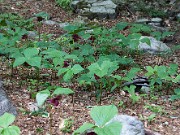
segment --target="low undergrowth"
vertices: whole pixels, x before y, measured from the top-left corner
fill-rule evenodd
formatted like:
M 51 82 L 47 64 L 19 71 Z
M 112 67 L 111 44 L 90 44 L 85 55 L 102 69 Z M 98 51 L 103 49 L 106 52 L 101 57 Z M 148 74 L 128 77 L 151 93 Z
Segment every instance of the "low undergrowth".
M 40 30 L 37 36 L 33 39 L 28 38 L 28 31 L 33 29 L 34 25 L 31 19 L 27 20 L 17 17 L 17 15 L 1 15 L 3 16 L 0 20 L 0 54 L 2 58 L 2 62 L 8 62 L 11 72 L 11 76 L 13 76 L 14 72 L 23 72 L 23 70 L 27 70 L 28 74 L 24 75 L 27 79 L 23 81 L 28 84 L 28 79 L 30 79 L 29 92 L 37 102 L 39 107 L 45 106 L 44 111 L 49 110 L 47 117 L 51 117 L 51 112 L 61 99 L 61 95 L 67 95 L 69 94 L 73 96 L 74 90 L 68 86 L 72 84 L 77 84 L 82 89 L 95 92 L 96 99 L 98 103 L 100 103 L 104 92 L 106 96 L 110 93 L 117 93 L 123 91 L 127 91 L 130 95 L 129 99 L 132 104 L 136 104 L 145 95 L 136 94 L 136 86 L 123 87 L 124 82 L 132 82 L 135 77 L 142 74 L 149 79 L 150 92 L 153 96 L 154 93 L 165 94 L 165 92 L 173 95 L 169 100 L 176 100 L 180 98 L 177 83 L 180 82 L 180 76 L 178 72 L 178 65 L 174 63 L 169 64 L 169 66 L 162 65 L 148 66 L 142 67 L 135 62 L 135 56 L 141 58 L 142 52 L 138 50 L 138 46 L 139 42 L 145 42 L 150 45 L 149 39 L 141 39 L 141 35 L 154 35 L 158 40 L 170 34 L 167 32 L 165 33 L 155 32 L 148 26 L 140 24 L 134 24 L 123 22 L 118 23 L 118 24 L 110 29 L 92 24 L 84 25 L 70 25 L 64 28 L 68 32 L 55 40 L 54 40 L 49 36 L 44 37 Z M 41 27 L 42 20 L 47 19 L 48 15 L 40 13 L 36 15 L 39 27 Z M 54 85 L 50 82 L 42 83 L 42 78 L 58 79 L 60 85 Z M 123 31 L 127 31 L 126 35 Z M 47 71 L 45 75 L 43 71 Z M 34 74 L 33 78 L 30 74 Z M 63 84 L 67 84 L 65 88 Z M 154 114 L 151 118 L 155 118 Z M 175 89 L 174 93 L 171 92 Z M 152 107 L 146 106 L 146 107 L 150 108 Z

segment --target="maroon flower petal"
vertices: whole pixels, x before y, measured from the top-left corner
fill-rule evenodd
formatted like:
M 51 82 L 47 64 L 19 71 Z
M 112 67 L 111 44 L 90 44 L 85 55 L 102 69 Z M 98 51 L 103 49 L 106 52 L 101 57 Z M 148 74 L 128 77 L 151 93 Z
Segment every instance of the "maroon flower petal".
M 64 63 L 63 67 L 65 68 L 69 66 L 69 65 L 68 61 L 64 61 Z
M 54 106 L 58 106 L 59 105 L 59 101 L 61 98 L 61 96 L 59 95 L 55 97 L 47 100 L 48 102 Z
M 81 38 L 78 34 L 73 34 L 72 37 L 74 41 L 74 42 L 78 42 Z
M 95 79 L 97 80 L 101 79 L 100 78 L 98 75 L 94 74 Z
M 96 38 L 93 36 L 92 35 L 89 39 L 89 41 L 90 39 L 93 44 Z

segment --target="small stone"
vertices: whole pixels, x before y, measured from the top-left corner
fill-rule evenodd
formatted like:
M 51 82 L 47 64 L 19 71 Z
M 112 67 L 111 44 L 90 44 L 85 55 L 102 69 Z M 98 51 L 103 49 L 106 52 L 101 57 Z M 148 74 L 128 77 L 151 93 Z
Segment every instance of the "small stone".
M 29 31 L 28 34 L 28 38 L 33 39 L 38 35 L 33 31 Z
M 169 126 L 169 121 L 168 123 L 167 121 L 162 124 L 167 126 L 168 124 Z
M 64 23 L 60 23 L 58 24 L 60 28 L 63 28 L 69 25 L 70 24 L 66 22 Z
M 160 41 L 159 41 L 152 37 L 142 36 L 141 39 L 146 38 L 148 38 L 150 41 L 150 45 L 149 45 L 146 43 L 139 42 L 141 43 L 138 45 L 139 50 L 140 50 L 151 53 L 152 54 L 165 52 L 169 52 L 170 50 L 170 48 L 164 43 Z
M 139 19 L 135 22 L 140 23 L 145 23 L 149 22 L 149 19 L 143 18 L 141 19 Z
M 151 22 L 160 23 L 162 22 L 162 18 L 153 18 L 152 17 Z
M 150 22 L 152 23 L 148 23 L 148 25 L 155 26 L 156 26 L 160 27 L 161 25 L 161 23 L 157 22 Z
M 39 109 L 38 105 L 37 104 L 37 103 L 30 102 L 29 104 L 28 102 L 28 109 L 32 112 L 40 110 Z
M 179 12 L 176 16 L 177 20 L 179 20 L 180 22 L 180 14 Z
M 43 24 L 49 25 L 53 25 L 58 24 L 57 22 L 50 20 L 45 20 L 47 21 L 43 21 Z

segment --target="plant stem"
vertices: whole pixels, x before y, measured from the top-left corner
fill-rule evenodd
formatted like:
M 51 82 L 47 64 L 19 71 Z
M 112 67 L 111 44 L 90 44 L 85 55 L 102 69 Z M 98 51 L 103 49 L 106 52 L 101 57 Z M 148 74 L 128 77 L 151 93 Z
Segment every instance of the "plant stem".
M 100 82 L 100 104 L 101 106 L 102 96 L 102 82 Z
M 50 131 L 50 135 L 52 135 L 52 112 L 53 108 L 50 106 L 50 114 L 49 112 L 50 121 L 49 125 Z

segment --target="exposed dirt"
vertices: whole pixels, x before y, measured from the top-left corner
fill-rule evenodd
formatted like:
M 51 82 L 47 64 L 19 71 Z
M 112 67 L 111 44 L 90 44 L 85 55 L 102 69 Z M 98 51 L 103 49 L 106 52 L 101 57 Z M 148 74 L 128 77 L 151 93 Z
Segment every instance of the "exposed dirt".
M 150 122 L 146 120 L 142 120 L 146 128 L 158 132 L 163 135 L 180 135 L 180 101 L 169 102 L 169 95 L 161 96 L 159 94 L 157 99 L 142 98 L 141 101 L 134 105 L 129 101 L 129 95 L 125 93 L 118 92 L 114 95 L 110 94 L 109 99 L 106 97 L 103 98 L 102 105 L 112 104 L 118 105 L 120 101 L 124 101 L 124 106 L 118 107 L 120 114 L 126 114 L 138 117 L 138 118 L 142 119 L 141 115 L 145 118 L 151 114 L 152 112 L 144 108 L 144 104 L 154 104 L 159 105 L 163 108 L 162 112 L 158 114 L 154 121 Z M 12 100 L 13 104 L 17 107 L 19 113 L 17 118 L 15 124 L 20 127 L 22 135 L 45 135 L 50 132 L 50 123 L 49 118 L 44 118 L 40 116 L 32 116 L 24 113 L 24 111 L 28 111 L 28 104 L 35 101 L 30 98 L 29 90 L 28 92 L 29 81 L 26 77 L 26 71 L 22 69 L 18 69 L 14 73 L 12 77 L 10 76 L 11 72 L 10 68 L 6 66 L 9 64 L 7 61 L 4 63 L 0 63 L 0 73 L 3 79 L 5 87 L 9 96 Z M 89 115 L 89 111 L 88 106 L 92 106 L 97 105 L 95 98 L 90 99 L 90 95 L 94 92 L 89 92 L 82 90 L 75 84 L 71 84 L 70 87 L 77 92 L 74 97 L 74 103 L 72 103 L 72 96 L 64 96 L 61 100 L 60 105 L 52 110 L 52 114 L 53 118 L 52 124 L 53 135 L 69 135 L 73 132 L 68 133 L 64 133 L 60 131 L 59 127 L 62 123 L 62 119 L 72 118 L 74 121 L 72 128 L 72 132 L 85 122 L 92 122 L 92 121 Z M 6 1 L 3 5 L 6 9 L 6 11 L 19 13 L 28 18 L 41 11 L 44 11 L 51 15 L 52 20 L 60 22 L 72 22 L 78 16 L 65 10 L 64 10 L 57 6 L 56 6 L 54 1 L 40 0 L 28 0 L 24 1 L 18 0 L 15 2 L 10 2 Z M 163 57 L 150 55 L 146 54 L 142 55 L 140 59 L 138 56 L 135 60 L 137 63 L 144 66 L 149 65 L 167 65 L 170 63 L 175 62 L 180 66 L 180 51 L 176 51 L 173 55 Z M 56 34 L 56 38 L 60 35 L 65 32 L 57 26 L 50 26 L 44 25 L 42 31 L 46 33 Z M 111 26 L 117 22 L 123 19 L 129 21 L 134 20 L 121 16 L 119 16 L 116 20 L 104 21 L 99 23 L 107 26 Z M 42 79 L 42 82 L 50 82 L 53 84 L 59 84 L 58 78 L 53 78 L 52 82 L 50 78 L 46 78 Z M 44 71 L 47 72 L 52 72 L 50 71 Z

